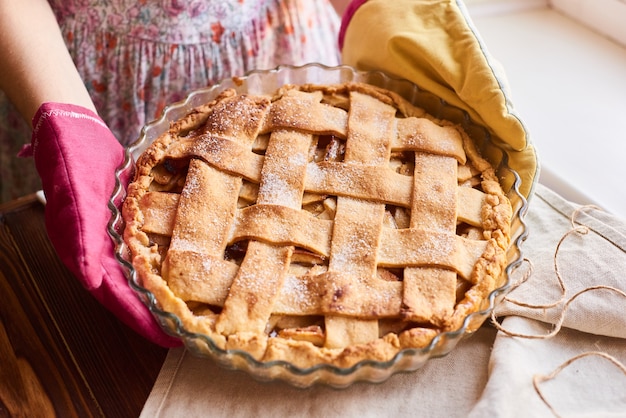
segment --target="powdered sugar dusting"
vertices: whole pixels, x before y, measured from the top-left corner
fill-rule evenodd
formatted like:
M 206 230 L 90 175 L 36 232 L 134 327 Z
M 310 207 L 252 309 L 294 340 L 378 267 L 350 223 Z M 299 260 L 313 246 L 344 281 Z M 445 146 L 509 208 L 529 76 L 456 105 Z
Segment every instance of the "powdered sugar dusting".
M 293 192 L 290 183 L 280 175 L 275 173 L 267 173 L 263 176 L 263 180 L 259 192 L 259 203 L 271 203 L 289 207 L 293 206 Z
M 286 311 L 285 313 L 303 313 L 310 309 L 313 305 L 313 299 L 309 293 L 307 282 L 304 278 L 289 274 L 285 278 L 281 292 L 280 299 L 287 302 L 282 309 Z M 288 308 L 292 306 L 295 308 L 294 312 L 290 312 Z
M 200 253 L 204 252 L 203 251 L 202 245 L 195 240 L 192 240 L 184 238 L 178 238 L 175 240 L 173 240 L 170 248 L 171 250 L 186 251 Z
M 191 199 L 194 195 L 198 193 L 201 187 L 200 181 L 198 177 L 193 175 L 188 175 L 185 182 L 185 185 L 181 193 L 181 197 L 187 199 Z M 184 204 L 182 200 L 181 203 Z

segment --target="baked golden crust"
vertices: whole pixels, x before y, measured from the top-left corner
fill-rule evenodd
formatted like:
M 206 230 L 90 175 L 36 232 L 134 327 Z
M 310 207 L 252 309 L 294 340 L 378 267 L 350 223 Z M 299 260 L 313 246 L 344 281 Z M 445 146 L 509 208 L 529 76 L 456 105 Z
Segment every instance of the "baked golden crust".
M 281 88 L 272 96 L 239 95 L 229 89 L 176 122 L 139 157 L 123 208 L 125 235 L 141 285 L 153 293 L 161 308 L 178 316 L 188 331 L 206 334 L 222 349 L 240 349 L 261 361 L 283 360 L 302 368 L 324 363 L 346 368 L 364 359 L 387 361 L 403 349 L 425 347 L 438 333 L 458 329 L 468 314 L 484 307 L 485 299 L 501 280 L 510 239 L 511 207 L 490 164 L 479 155 L 472 140 L 460 126 L 434 118 L 392 92 L 364 84 L 350 83 L 338 85 L 292 85 Z

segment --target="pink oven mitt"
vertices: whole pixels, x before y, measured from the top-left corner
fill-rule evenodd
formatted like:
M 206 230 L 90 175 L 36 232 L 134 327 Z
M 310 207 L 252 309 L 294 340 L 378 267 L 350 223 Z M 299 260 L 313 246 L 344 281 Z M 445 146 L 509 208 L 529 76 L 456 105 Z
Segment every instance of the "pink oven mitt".
M 20 155 L 34 157 L 36 168 L 41 178 L 47 202 L 45 213 L 46 226 L 49 237 L 61 260 L 95 298 L 131 328 L 151 341 L 162 346 L 169 347 L 180 345 L 180 341 L 164 333 L 148 309 L 139 299 L 129 285 L 120 265 L 114 256 L 113 243 L 107 232 L 107 225 L 111 215 L 107 205 L 115 186 L 114 172 L 124 159 L 123 148 L 99 116 L 89 110 L 79 106 L 54 103 L 44 103 L 33 119 L 32 143 L 25 146 Z

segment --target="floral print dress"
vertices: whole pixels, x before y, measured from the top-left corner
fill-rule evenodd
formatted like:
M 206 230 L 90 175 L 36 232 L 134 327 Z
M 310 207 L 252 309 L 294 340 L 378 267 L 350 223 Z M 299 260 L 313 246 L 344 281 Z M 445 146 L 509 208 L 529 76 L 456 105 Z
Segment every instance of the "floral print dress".
M 100 115 L 121 143 L 127 146 L 137 138 L 142 126 L 159 115 L 166 104 L 183 99 L 189 91 L 215 83 L 222 79 L 243 74 L 254 69 L 269 69 L 281 64 L 299 65 L 314 61 L 334 66 L 340 62 L 337 41 L 339 18 L 327 0 L 134 0 L 50 0 L 67 45 Z M 41 187 L 31 159 L 20 159 L 15 156 L 22 145 L 30 141 L 30 130 L 0 91 L 0 200 L 5 201 L 36 190 Z

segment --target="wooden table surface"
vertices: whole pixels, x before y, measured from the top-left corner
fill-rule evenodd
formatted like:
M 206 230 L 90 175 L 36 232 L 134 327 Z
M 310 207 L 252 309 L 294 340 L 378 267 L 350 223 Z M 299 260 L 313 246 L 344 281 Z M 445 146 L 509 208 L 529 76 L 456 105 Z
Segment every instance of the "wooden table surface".
M 32 195 L 0 206 L 0 417 L 136 417 L 140 413 L 168 351 L 145 340 L 124 325 L 98 303 L 80 284 L 59 260 L 46 235 L 44 224 L 44 206 Z

